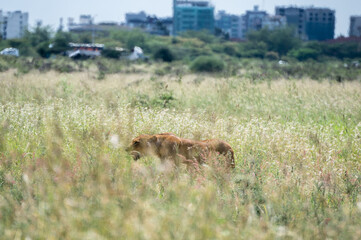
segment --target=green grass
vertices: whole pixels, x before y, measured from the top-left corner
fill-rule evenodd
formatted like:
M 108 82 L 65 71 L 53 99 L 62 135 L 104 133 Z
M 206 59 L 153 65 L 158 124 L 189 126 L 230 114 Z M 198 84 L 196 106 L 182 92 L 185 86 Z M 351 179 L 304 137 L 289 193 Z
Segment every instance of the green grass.
M 331 81 L 314 81 L 304 78 L 298 80 L 254 81 L 247 77 L 248 72 L 234 77 L 206 75 L 187 75 L 167 74 L 158 77 L 152 74 L 157 66 L 146 67 L 139 65 L 137 70 L 106 75 L 100 82 L 92 69 L 77 73 L 31 72 L 24 75 L 10 70 L 0 74 L 0 236 L 5 239 L 327 239 L 361 239 L 361 81 L 338 83 Z M 183 165 L 178 170 L 162 165 L 159 160 L 150 157 L 134 162 L 124 149 L 133 137 L 141 133 L 155 133 L 172 132 L 182 137 L 197 139 L 218 138 L 228 141 L 236 152 L 236 169 L 229 173 L 216 169 L 203 167 L 197 174 L 189 172 Z

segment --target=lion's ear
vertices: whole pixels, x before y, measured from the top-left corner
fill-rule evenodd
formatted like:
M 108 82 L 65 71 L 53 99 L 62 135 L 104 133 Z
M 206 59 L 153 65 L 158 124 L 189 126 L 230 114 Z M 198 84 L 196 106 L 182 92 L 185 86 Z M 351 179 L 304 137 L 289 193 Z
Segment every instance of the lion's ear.
M 139 142 L 141 141 L 138 140 L 134 141 L 132 145 L 135 146 L 139 145 L 141 143 Z
M 156 143 L 158 140 L 157 136 L 153 136 L 150 138 L 150 142 Z

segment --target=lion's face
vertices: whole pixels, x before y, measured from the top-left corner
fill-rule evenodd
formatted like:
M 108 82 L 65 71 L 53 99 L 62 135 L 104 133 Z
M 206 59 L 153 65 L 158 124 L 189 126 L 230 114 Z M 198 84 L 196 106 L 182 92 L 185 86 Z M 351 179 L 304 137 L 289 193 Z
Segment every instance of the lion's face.
M 154 152 L 154 147 L 152 143 L 156 140 L 154 136 L 148 135 L 141 135 L 133 139 L 130 145 L 127 149 L 127 150 L 132 156 L 134 160 L 137 160 L 143 156 L 153 154 Z

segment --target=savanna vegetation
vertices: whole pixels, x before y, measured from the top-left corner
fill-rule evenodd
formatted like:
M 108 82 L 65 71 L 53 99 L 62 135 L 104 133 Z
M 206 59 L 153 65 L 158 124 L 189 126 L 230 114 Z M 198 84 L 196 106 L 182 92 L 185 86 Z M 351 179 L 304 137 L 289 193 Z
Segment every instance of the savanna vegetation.
M 357 61 L 361 57 L 358 44 L 328 45 L 324 43 L 302 43 L 292 37 L 287 29 L 279 30 L 278 35 L 263 30 L 249 35 L 249 41 L 240 43 L 226 41 L 224 36 L 213 36 L 203 33 L 185 33 L 182 37 L 172 38 L 147 35 L 139 31 L 112 32 L 96 36 L 96 41 L 107 44 L 103 57 L 84 61 L 74 61 L 60 55 L 68 48 L 67 42 L 91 42 L 91 34 L 52 33 L 48 28 L 37 27 L 20 40 L 0 41 L 0 48 L 11 46 L 19 48 L 23 57 L 0 56 L 0 236 L 4 239 L 361 239 L 361 69 Z M 196 139 L 218 138 L 229 142 L 235 151 L 236 169 L 228 171 L 215 161 L 209 161 L 208 166 L 195 166 L 194 170 L 181 166 L 176 168 L 153 157 L 146 157 L 135 163 L 125 149 L 132 139 L 142 133 L 151 134 L 171 131 L 181 137 Z M 114 49 L 121 46 L 128 49 L 139 45 L 150 58 L 147 62 L 131 62 L 119 60 Z
M 359 239 L 361 235 L 361 84 L 358 69 L 347 69 L 355 75 L 350 81 L 338 82 L 332 79 L 311 80 L 306 74 L 297 76 L 268 67 L 272 62 L 252 60 L 241 62 L 234 74 L 230 74 L 229 65 L 219 74 L 194 74 L 185 66 L 162 63 L 150 63 L 132 64 L 94 60 L 82 62 L 71 62 L 64 60 L 21 59 L 11 59 L 17 68 L 9 66 L 0 75 L 0 235 L 6 239 L 283 239 Z M 218 138 L 228 141 L 236 151 L 236 169 L 228 172 L 214 163 L 191 172 L 183 166 L 176 168 L 162 164 L 157 158 L 148 157 L 135 162 L 125 150 L 131 139 L 141 133 L 151 133 L 172 132 L 182 137 L 197 139 Z M 69 66 L 70 71 L 36 68 L 37 66 Z M 107 72 L 99 80 L 100 68 Z M 120 66 L 117 71 L 112 72 L 112 65 Z M 20 71 L 25 65 L 34 69 Z M 2 60 L 3 65 L 10 63 L 7 58 Z

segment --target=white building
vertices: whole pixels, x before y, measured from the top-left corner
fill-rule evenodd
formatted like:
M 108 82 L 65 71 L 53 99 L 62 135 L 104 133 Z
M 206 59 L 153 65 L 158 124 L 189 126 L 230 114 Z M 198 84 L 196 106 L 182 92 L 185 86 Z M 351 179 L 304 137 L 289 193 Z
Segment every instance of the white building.
M 23 37 L 25 30 L 27 30 L 28 26 L 28 17 L 29 19 L 28 13 L 23 13 L 20 11 L 10 12 L 6 12 L 6 13 L 1 10 L 0 11 L 0 33 L 2 38 L 5 39 L 14 39 Z
M 264 28 L 268 28 L 270 30 L 274 30 L 280 28 L 285 27 L 287 23 L 287 18 L 284 16 L 274 15 L 269 15 L 264 11 L 259 10 L 258 6 L 254 6 L 254 10 L 248 11 L 243 15 L 239 15 L 229 14 L 224 11 L 219 11 L 216 17 L 216 27 L 220 29 L 229 35 L 230 39 L 239 40 L 245 39 L 247 34 L 252 31 L 257 31 Z
M 80 25 L 92 25 L 93 23 L 93 19 L 91 15 L 80 15 L 79 22 Z
M 224 11 L 219 11 L 217 15 L 216 16 L 215 24 L 217 28 L 221 29 L 221 30 L 229 35 L 230 39 L 235 39 L 235 40 L 244 38 L 243 31 L 244 33 L 244 16 L 240 15 L 229 14 Z
M 361 16 L 351 16 L 350 21 L 350 28 L 349 33 L 350 37 L 361 37 Z

